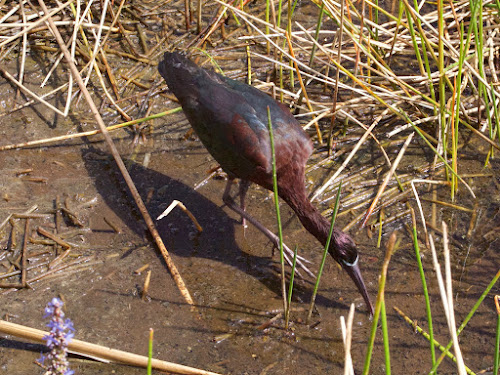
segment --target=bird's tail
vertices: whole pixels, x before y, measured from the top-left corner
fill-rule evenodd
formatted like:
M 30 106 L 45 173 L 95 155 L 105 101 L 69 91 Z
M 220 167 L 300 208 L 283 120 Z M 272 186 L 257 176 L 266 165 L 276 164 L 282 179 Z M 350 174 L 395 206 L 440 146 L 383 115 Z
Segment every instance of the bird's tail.
M 160 73 L 165 80 L 170 89 L 178 98 L 184 96 L 183 93 L 186 91 L 192 90 L 196 83 L 197 78 L 199 77 L 202 71 L 201 68 L 181 54 L 174 52 L 166 52 L 163 59 L 159 64 L 158 68 Z

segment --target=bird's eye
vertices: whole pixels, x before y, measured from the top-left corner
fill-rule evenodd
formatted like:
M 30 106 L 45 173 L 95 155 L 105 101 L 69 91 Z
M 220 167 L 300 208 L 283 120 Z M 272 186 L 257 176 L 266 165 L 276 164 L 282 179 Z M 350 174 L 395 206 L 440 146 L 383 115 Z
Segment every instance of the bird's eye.
M 359 257 L 357 254 L 356 257 L 354 261 L 352 262 L 348 262 L 347 260 L 343 259 L 341 259 L 342 264 L 349 267 L 353 267 L 357 265 L 359 258 Z

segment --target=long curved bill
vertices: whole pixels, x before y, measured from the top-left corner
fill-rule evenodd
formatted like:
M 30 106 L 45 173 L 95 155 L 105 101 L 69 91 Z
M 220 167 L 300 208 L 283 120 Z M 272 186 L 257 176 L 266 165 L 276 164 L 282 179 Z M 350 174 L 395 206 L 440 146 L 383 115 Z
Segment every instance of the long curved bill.
M 367 291 L 359 266 L 357 262 L 352 265 L 343 264 L 343 268 L 349 275 L 356 285 L 359 291 L 363 297 L 366 304 L 370 311 L 371 316 L 375 315 L 374 314 L 374 309 Z

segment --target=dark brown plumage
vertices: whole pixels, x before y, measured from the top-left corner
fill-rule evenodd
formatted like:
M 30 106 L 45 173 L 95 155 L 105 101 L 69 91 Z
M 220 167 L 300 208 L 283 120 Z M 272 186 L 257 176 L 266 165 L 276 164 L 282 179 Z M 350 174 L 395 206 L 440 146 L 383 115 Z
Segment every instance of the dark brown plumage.
M 275 245 L 279 246 L 279 238 L 245 211 L 244 199 L 249 183 L 253 182 L 273 191 L 270 139 L 268 129 L 267 106 L 270 110 L 274 137 L 279 196 L 292 208 L 305 228 L 324 246 L 327 240 L 330 224 L 309 201 L 305 187 L 305 165 L 313 150 L 311 141 L 286 106 L 273 100 L 270 96 L 249 85 L 222 76 L 212 71 L 202 69 L 179 53 L 165 53 L 164 58 L 159 65 L 159 71 L 170 89 L 178 99 L 191 125 L 206 148 L 230 177 L 222 199 L 227 205 L 253 224 L 271 239 Z M 329 249 L 329 253 L 353 279 L 371 312 L 373 309 L 358 264 L 358 251 L 351 237 L 335 227 Z M 241 178 L 240 193 L 241 207 L 234 202 L 229 193 L 234 178 Z

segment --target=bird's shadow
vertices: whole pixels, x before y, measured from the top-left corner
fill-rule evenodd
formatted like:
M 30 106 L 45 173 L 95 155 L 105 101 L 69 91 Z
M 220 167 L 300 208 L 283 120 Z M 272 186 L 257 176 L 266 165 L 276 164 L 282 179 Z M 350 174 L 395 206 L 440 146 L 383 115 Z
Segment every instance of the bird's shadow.
M 174 200 L 182 201 L 197 219 L 203 228 L 202 232 L 198 233 L 192 221 L 179 209 L 175 209 L 164 219 L 154 222 L 168 250 L 177 256 L 204 258 L 225 263 L 255 278 L 276 295 L 281 295 L 281 284 L 279 272 L 279 253 L 271 258 L 272 243 L 264 241 L 264 246 L 269 247 L 269 256 L 255 256 L 240 248 L 235 239 L 235 227 L 241 227 L 241 223 L 227 214 L 225 210 L 190 187 L 178 180 L 134 162 L 126 160 L 127 168 L 151 216 L 155 219 Z M 96 188 L 108 206 L 132 231 L 141 236 L 148 235 L 145 224 L 111 155 L 91 147 L 82 151 L 86 169 L 93 180 Z M 294 295 L 304 300 L 309 300 L 313 287 L 312 280 L 304 279 L 294 284 Z M 337 302 L 318 295 L 315 303 L 322 305 L 341 307 Z

